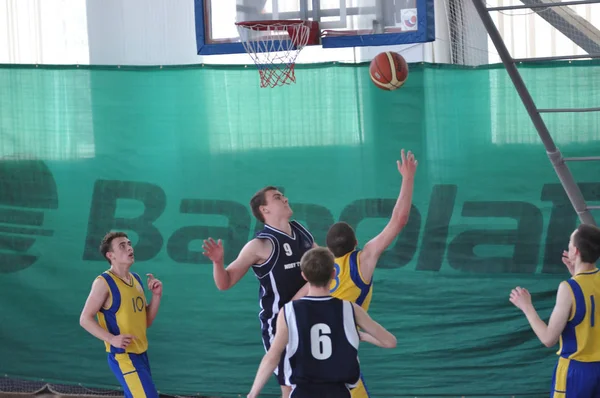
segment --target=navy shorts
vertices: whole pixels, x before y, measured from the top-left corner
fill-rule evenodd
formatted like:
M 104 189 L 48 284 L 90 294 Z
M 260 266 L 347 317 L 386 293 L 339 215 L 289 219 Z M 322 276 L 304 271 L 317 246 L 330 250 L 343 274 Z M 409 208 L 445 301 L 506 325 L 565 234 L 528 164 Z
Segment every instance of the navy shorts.
M 556 366 L 552 381 L 550 398 L 593 398 L 600 397 L 600 362 L 581 362 L 560 357 Z
M 299 385 L 293 386 L 290 398 L 351 398 L 351 393 L 345 384 L 311 384 L 309 385 Z
M 286 351 L 285 348 L 280 359 L 277 367 L 274 372 L 278 381 L 279 385 L 285 385 L 284 363 Z M 273 330 L 270 334 L 269 328 L 264 326 L 263 322 L 262 332 L 262 336 L 264 347 L 267 352 L 271 346 L 271 343 L 274 338 L 275 332 L 275 327 L 273 327 Z

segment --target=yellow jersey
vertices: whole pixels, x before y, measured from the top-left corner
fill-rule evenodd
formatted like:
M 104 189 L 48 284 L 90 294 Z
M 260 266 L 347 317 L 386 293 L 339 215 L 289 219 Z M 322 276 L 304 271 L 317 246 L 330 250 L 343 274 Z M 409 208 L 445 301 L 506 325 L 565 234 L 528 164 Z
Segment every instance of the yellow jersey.
M 335 277 L 330 286 L 330 292 L 333 297 L 353 302 L 360 306 L 366 311 L 368 311 L 372 295 L 372 279 L 368 284 L 364 280 L 360 270 L 359 257 L 360 250 L 355 250 L 335 259 Z
M 134 273 L 130 273 L 131 284 L 129 284 L 111 272 L 107 271 L 96 277 L 104 279 L 109 288 L 109 304 L 108 308 L 101 308 L 97 315 L 99 324 L 103 328 L 113 335 L 128 334 L 135 336 L 131 344 L 125 349 L 114 347 L 105 342 L 106 351 L 112 353 L 131 353 L 140 354 L 146 352 L 148 348 L 148 344 L 146 332 L 147 328 L 146 307 L 147 303 L 142 282 L 138 274 Z
M 557 354 L 564 358 L 571 359 L 582 362 L 595 362 L 600 361 L 600 309 L 595 302 L 595 297 L 599 298 L 600 305 L 600 277 L 599 268 L 595 270 L 577 274 L 570 279 L 566 281 L 569 285 L 572 293 L 573 301 L 569 319 L 560 337 L 560 347 Z

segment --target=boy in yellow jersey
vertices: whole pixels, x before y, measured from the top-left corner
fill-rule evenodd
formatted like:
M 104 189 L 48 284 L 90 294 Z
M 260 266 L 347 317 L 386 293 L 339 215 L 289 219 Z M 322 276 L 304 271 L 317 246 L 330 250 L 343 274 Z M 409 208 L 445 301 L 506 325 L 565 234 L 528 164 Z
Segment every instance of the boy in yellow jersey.
M 91 334 L 105 343 L 109 366 L 122 386 L 126 397 L 159 397 L 158 392 L 153 382 L 147 353 L 148 345 L 146 330 L 153 323 L 158 311 L 162 294 L 162 283 L 151 274 L 147 274 L 147 285 L 152 294 L 152 299 L 149 306 L 146 301 L 143 284 L 140 277 L 137 273 L 130 272 L 130 268 L 134 261 L 134 252 L 128 236 L 122 232 L 110 232 L 103 239 L 100 246 L 100 251 L 110 264 L 110 268 L 95 279 L 80 317 L 80 325 Z
M 330 227 L 326 239 L 327 246 L 335 257 L 335 276 L 331 284 L 330 291 L 333 297 L 354 302 L 368 312 L 372 294 L 372 279 L 376 265 L 381 255 L 396 238 L 408 221 L 411 207 L 414 184 L 414 178 L 418 162 L 410 151 L 405 155 L 404 149 L 401 149 L 401 160 L 397 162 L 398 171 L 402 176 L 402 183 L 399 195 L 391 216 L 390 220 L 384 229 L 367 243 L 362 250 L 357 248 L 358 243 L 354 231 L 351 226 L 343 222 L 339 222 Z M 370 397 L 361 373 L 361 379 L 358 385 L 352 391 L 352 398 L 361 398 Z
M 588 398 L 600 396 L 600 331 L 600 301 L 600 276 L 599 270 L 595 264 L 600 256 L 600 229 L 591 225 L 582 224 L 571 234 L 568 251 L 563 253 L 563 261 L 573 277 L 559 284 L 555 306 L 550 317 L 548 325 L 541 320 L 532 304 L 529 292 L 525 288 L 517 287 L 511 291 L 509 300 L 525 314 L 533 330 L 541 342 L 547 347 L 554 346 L 560 339 L 559 357 L 552 380 L 551 397 L 570 398 Z

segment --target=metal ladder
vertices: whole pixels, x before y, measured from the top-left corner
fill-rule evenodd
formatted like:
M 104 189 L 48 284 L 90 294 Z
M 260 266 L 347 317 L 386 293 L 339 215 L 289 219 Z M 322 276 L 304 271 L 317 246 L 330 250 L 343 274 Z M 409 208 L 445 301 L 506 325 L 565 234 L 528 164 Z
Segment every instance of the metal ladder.
M 586 157 L 564 157 L 555 144 L 542 118 L 540 113 L 571 112 L 595 112 L 600 111 L 600 107 L 590 108 L 550 109 L 538 109 L 535 104 L 516 66 L 517 63 L 531 62 L 545 60 L 579 59 L 584 58 L 600 58 L 600 54 L 560 56 L 518 59 L 512 58 L 502 38 L 489 13 L 491 11 L 544 8 L 595 3 L 600 3 L 600 0 L 587 0 L 567 1 L 551 3 L 543 2 L 536 4 L 495 7 L 486 7 L 485 0 L 472 0 L 475 7 L 520 97 L 546 149 L 547 154 L 570 201 L 579 218 L 582 223 L 596 225 L 594 218 L 589 210 L 600 209 L 600 206 L 588 206 L 582 193 L 566 163 L 570 161 L 600 161 L 600 156 Z

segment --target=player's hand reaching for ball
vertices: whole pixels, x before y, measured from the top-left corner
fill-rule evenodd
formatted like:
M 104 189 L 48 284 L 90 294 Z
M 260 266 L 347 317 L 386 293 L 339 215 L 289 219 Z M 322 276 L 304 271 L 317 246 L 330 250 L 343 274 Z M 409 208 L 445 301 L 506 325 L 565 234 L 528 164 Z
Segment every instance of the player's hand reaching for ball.
M 135 336 L 127 334 L 120 334 L 122 335 L 113 336 L 110 340 L 109 342 L 111 346 L 118 348 L 125 349 L 135 338 Z
M 211 238 L 203 241 L 203 251 L 204 249 L 203 255 L 209 258 L 213 263 L 222 264 L 224 256 L 224 252 L 223 245 L 221 239 L 216 242 Z
M 517 307 L 523 311 L 532 305 L 530 293 L 525 288 L 517 287 L 511 291 L 509 300 Z
M 162 282 L 154 277 L 153 274 L 150 273 L 145 275 L 148 277 L 147 282 L 148 288 L 152 293 L 153 296 L 158 296 L 158 297 L 162 296 Z
M 410 178 L 414 177 L 418 163 L 413 154 L 410 150 L 405 156 L 405 151 L 403 148 L 401 151 L 401 160 L 397 161 L 398 170 L 403 177 L 404 178 Z

